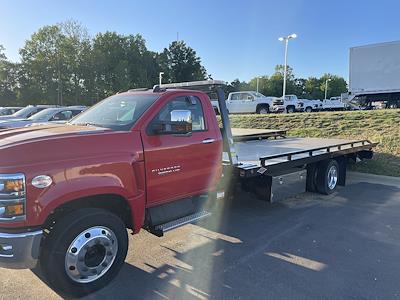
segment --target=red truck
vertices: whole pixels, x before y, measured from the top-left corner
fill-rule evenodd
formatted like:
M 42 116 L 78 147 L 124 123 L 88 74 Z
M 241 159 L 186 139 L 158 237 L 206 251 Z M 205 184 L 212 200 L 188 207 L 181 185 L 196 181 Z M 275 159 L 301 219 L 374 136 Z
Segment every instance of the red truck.
M 0 131 L 0 266 L 8 268 L 34 268 L 39 262 L 43 273 L 52 287 L 62 292 L 75 295 L 88 293 L 103 287 L 114 278 L 124 263 L 128 247 L 127 227 L 135 234 L 143 228 L 159 236 L 169 230 L 208 216 L 210 212 L 204 209 L 204 201 L 216 201 L 224 195 L 224 187 L 230 185 L 232 189 L 240 184 L 243 189 L 253 192 L 260 198 L 271 201 L 305 190 L 329 194 L 339 185 L 345 185 L 347 159 L 371 158 L 375 144 L 365 140 L 353 141 L 330 139 L 314 139 L 284 138 L 284 132 L 263 130 L 254 132 L 243 131 L 232 135 L 220 81 L 199 82 L 157 86 L 153 89 L 132 90 L 109 97 L 76 117 L 67 124 L 47 125 Z M 208 95 L 210 91 L 217 93 L 220 107 L 222 128 L 220 128 Z

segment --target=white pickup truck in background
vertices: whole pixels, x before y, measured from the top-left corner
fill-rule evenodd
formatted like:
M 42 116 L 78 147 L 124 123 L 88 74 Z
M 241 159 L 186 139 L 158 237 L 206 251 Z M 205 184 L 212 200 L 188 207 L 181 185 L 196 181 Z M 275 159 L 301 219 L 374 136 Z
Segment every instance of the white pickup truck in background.
M 303 111 L 306 112 L 321 111 L 323 108 L 323 104 L 321 100 L 317 99 L 318 100 L 303 99 L 299 99 L 299 101 L 303 102 L 304 106 L 303 107 Z
M 298 99 L 296 95 L 286 95 L 284 101 L 281 96 L 281 98 L 275 98 L 273 102 L 272 111 L 275 112 L 285 112 L 289 113 L 300 112 L 304 111 L 304 103 L 299 99 Z
M 340 96 L 338 97 L 331 97 L 330 99 L 326 99 L 322 100 L 322 109 L 325 110 L 345 110 L 349 106 L 342 101 Z
M 226 101 L 227 108 L 229 113 L 233 114 L 238 113 L 244 113 L 251 114 L 253 113 L 262 114 L 270 113 L 274 97 L 267 97 L 260 93 L 253 91 L 243 91 L 239 92 L 230 92 Z M 215 112 L 219 115 L 219 106 L 217 100 L 211 100 Z

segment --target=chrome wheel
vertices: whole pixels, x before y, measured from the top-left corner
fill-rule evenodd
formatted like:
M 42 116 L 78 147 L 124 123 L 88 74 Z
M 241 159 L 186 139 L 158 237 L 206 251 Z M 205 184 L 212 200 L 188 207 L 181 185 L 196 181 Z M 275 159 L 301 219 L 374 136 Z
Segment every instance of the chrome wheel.
M 96 226 L 97 227 L 92 227 L 80 233 L 72 242 L 68 248 L 65 257 L 65 270 L 69 277 L 74 281 L 80 283 L 87 283 L 95 281 L 105 274 L 111 267 L 116 257 L 118 250 L 118 242 L 116 236 L 113 231 L 106 227 Z
M 263 107 L 264 108 L 259 109 L 259 114 L 268 114 L 269 112 L 269 110 L 268 109 Z
M 327 179 L 328 187 L 331 191 L 332 190 L 335 188 L 338 180 L 338 173 L 337 169 L 335 165 L 333 165 L 329 168 L 328 173 L 328 181 Z

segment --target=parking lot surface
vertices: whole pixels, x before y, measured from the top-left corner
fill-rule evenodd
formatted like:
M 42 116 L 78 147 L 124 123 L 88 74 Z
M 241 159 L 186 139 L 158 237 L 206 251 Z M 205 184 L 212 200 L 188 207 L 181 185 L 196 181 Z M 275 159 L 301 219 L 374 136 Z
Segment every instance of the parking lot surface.
M 90 299 L 108 298 L 121 299 L 290 299 L 372 299 L 376 298 L 389 299 L 400 297 L 400 191 L 400 179 L 351 173 L 346 187 L 328 196 L 305 193 L 293 198 L 271 205 L 255 199 L 251 194 L 241 194 L 231 203 L 226 202 L 209 218 L 195 225 L 188 225 L 168 233 L 163 238 L 158 238 L 144 231 L 130 238 L 130 246 L 125 265 L 116 279 L 107 287 L 85 298 Z M 0 298 L 5 299 L 60 299 L 60 295 L 51 290 L 41 278 L 40 271 L 0 269 Z

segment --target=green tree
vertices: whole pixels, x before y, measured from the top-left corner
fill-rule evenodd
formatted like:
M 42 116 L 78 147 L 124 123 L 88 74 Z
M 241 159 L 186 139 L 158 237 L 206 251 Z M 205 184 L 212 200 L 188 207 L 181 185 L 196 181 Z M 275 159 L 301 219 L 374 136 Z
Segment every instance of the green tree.
M 131 88 L 146 87 L 151 87 L 157 82 L 159 67 L 157 63 L 157 54 L 147 50 L 145 41 L 141 35 L 130 35 L 126 36 L 120 35 L 115 32 L 98 33 L 93 42 L 93 53 L 96 96 L 96 101 L 119 91 L 125 91 Z
M 269 95 L 268 85 L 269 77 L 266 75 L 261 76 L 255 77 L 250 80 L 248 85 L 250 90 L 252 90 L 256 91 L 257 89 L 257 77 L 258 79 L 258 91 L 263 94 L 265 95 Z
M 323 99 L 323 92 L 321 89 L 321 80 L 315 77 L 309 77 L 305 82 L 305 98 L 312 99 Z
M 325 85 L 327 79 L 328 81 L 327 96 L 328 100 L 331 97 L 335 96 L 339 96 L 347 91 L 347 84 L 344 78 L 335 75 L 329 74 L 324 74 L 320 79 L 320 90 L 321 90 L 323 94 L 321 98 L 322 99 L 323 99 L 325 92 Z
M 159 56 L 159 63 L 161 71 L 165 72 L 164 77 L 165 81 L 170 82 L 179 82 L 190 81 L 203 80 L 207 78 L 207 74 L 205 68 L 201 64 L 201 60 L 197 55 L 195 50 L 188 46 L 182 41 L 173 41 Z
M 55 25 L 51 26 L 44 26 L 32 35 L 30 40 L 26 41 L 25 46 L 20 50 L 22 67 L 22 74 L 25 78 L 21 78 L 21 96 L 26 103 L 57 103 L 58 89 L 57 83 L 59 83 L 59 74 L 63 74 L 64 65 L 62 55 L 59 51 L 62 34 L 59 26 Z
M 18 75 L 19 65 L 8 61 L 6 56 L 4 53 L 4 47 L 0 44 L 0 106 L 16 105 L 18 80 Z

